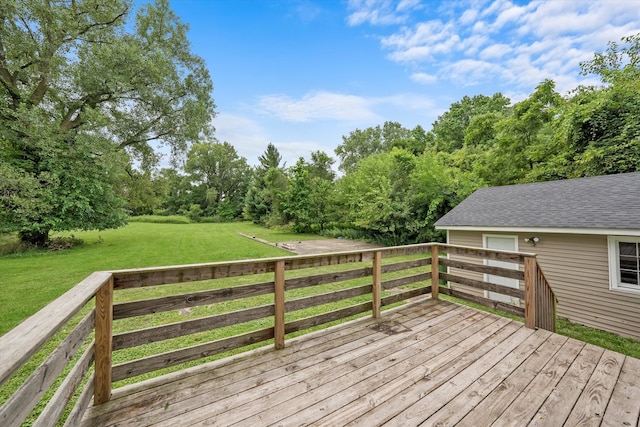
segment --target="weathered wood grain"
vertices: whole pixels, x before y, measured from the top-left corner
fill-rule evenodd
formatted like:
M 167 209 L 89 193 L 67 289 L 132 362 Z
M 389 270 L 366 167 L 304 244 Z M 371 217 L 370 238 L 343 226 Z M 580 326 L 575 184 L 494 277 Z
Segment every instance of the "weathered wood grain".
M 94 357 L 94 343 L 92 342 L 58 388 L 41 413 L 36 421 L 34 422 L 33 427 L 52 427 L 58 425 L 58 421 L 69 403 L 80 386 L 83 379 L 93 365 Z M 93 388 L 89 391 L 93 394 Z M 86 405 L 82 408 L 86 409 Z
M 604 350 L 604 349 L 588 344 L 586 344 L 578 355 L 561 380 L 549 394 L 545 401 L 538 411 L 531 420 L 528 425 L 533 427 L 556 426 L 560 426 L 564 425 L 587 382 L 591 376 Z
M 372 304 L 371 301 L 358 304 L 352 306 L 305 318 L 285 323 L 287 324 L 285 329 L 287 334 L 295 332 L 341 319 L 372 310 Z
M 113 272 L 115 290 L 189 282 L 267 273 L 273 272 L 275 267 L 275 260 L 247 260 L 193 265 L 158 267 L 141 269 L 123 270 Z
M 525 325 L 530 328 L 536 328 L 537 306 L 537 301 L 538 283 L 536 283 L 537 273 L 538 267 L 535 258 L 530 257 L 526 257 L 524 261 L 525 275 Z
M 272 281 L 260 283 L 224 288 L 164 297 L 114 304 L 113 315 L 115 320 L 161 312 L 222 302 L 273 293 L 274 283 Z
M 0 386 L 34 354 L 70 319 L 81 310 L 84 306 L 110 278 L 111 274 L 107 272 L 95 272 L 38 312 L 24 321 L 17 327 L 8 332 L 0 338 Z
M 510 304 L 489 299 L 469 294 L 450 288 L 440 287 L 440 293 L 441 293 L 472 302 L 491 308 L 509 313 L 520 317 L 524 317 L 524 308 L 515 306 Z
M 409 299 L 423 295 L 429 294 L 431 291 L 431 286 L 426 286 L 428 287 L 424 287 L 401 292 L 381 298 L 381 305 L 384 307 L 398 302 L 405 301 Z
M 603 427 L 626 426 L 630 426 L 637 425 L 640 419 L 640 382 L 637 377 L 640 372 L 640 360 L 632 357 L 626 357 L 619 376 L 609 402 L 601 424 Z
M 372 285 L 365 285 L 363 286 L 355 287 L 327 293 L 297 299 L 285 302 L 285 306 L 286 312 L 290 312 L 317 306 L 320 305 L 371 293 L 372 291 Z
M 286 347 L 277 353 L 277 358 L 269 357 L 272 352 L 259 354 L 249 358 L 245 357 L 228 363 L 222 361 L 210 363 L 207 367 L 192 368 L 191 372 L 181 371 L 165 376 L 166 380 L 159 378 L 148 381 L 149 385 L 144 387 L 131 387 L 122 393 L 114 392 L 114 400 L 107 405 L 91 408 L 91 424 L 96 425 L 108 425 L 115 423 L 122 425 L 142 425 L 146 419 L 157 422 L 198 410 L 202 407 L 199 395 L 211 405 L 215 402 L 229 408 L 241 405 L 244 398 L 241 393 L 270 382 L 290 379 L 290 375 L 308 369 L 314 369 L 318 365 L 342 354 L 367 354 L 360 350 L 386 334 L 369 327 L 374 324 L 372 319 L 366 318 L 358 321 L 359 328 L 335 328 L 322 330 L 313 334 L 314 340 L 302 339 L 310 336 L 300 337 L 289 341 Z M 436 312 L 411 311 L 401 312 L 397 310 L 385 313 L 385 321 L 401 320 L 408 327 L 413 328 L 434 318 L 443 319 L 456 307 L 452 305 Z M 136 407 L 128 407 L 126 402 L 135 393 Z M 159 387 L 164 391 L 158 392 Z M 126 407 L 125 411 L 118 410 Z M 226 405 L 225 400 L 231 403 Z
M 454 381 L 441 382 L 436 388 L 430 389 L 428 400 L 424 398 L 423 384 L 418 383 L 413 392 L 420 392 L 407 400 L 396 402 L 402 406 L 406 406 L 404 410 L 397 411 L 395 416 L 386 424 L 390 426 L 416 426 L 420 424 L 428 417 L 434 413 L 449 400 L 461 392 L 478 378 L 498 363 L 515 349 L 525 339 L 530 336 L 532 331 L 521 328 L 511 332 L 511 337 L 507 339 L 503 338 L 497 342 L 501 344 L 485 350 L 474 358 L 464 369 L 458 371 Z
M 480 403 L 520 366 L 528 358 L 533 354 L 548 337 L 544 334 L 532 334 L 501 361 L 476 380 L 462 392 L 448 402 L 435 413 L 423 422 L 424 425 L 443 426 L 455 425 Z
M 471 271 L 498 276 L 520 280 L 524 280 L 524 271 L 505 268 L 461 261 L 452 259 L 442 258 L 439 263 L 448 267 Z
M 395 279 L 387 280 L 381 283 L 383 289 L 387 290 L 411 284 L 429 280 L 431 279 L 431 272 L 427 273 L 420 273 L 416 274 Z
M 438 247 L 441 252 L 452 254 L 495 260 L 517 263 L 523 263 L 526 256 L 530 256 L 535 254 L 525 254 L 521 252 L 502 251 L 498 250 L 486 249 L 472 247 L 468 247 L 452 245 L 445 245 L 439 244 Z
M 381 313 L 381 300 L 382 286 L 381 282 L 382 270 L 382 258 L 381 253 L 382 252 L 378 251 L 374 253 L 373 265 L 372 280 L 372 316 L 375 318 L 379 318 Z
M 525 294 L 522 289 L 513 288 L 484 281 L 477 280 L 455 275 L 448 273 L 440 272 L 440 278 L 447 281 L 457 283 L 463 285 L 494 292 L 522 299 L 524 298 Z
M 478 420 L 482 420 L 489 425 L 496 423 L 496 425 L 510 425 L 498 421 L 522 390 L 526 388 L 561 347 L 568 338 L 562 336 L 551 334 L 543 330 L 537 330 L 537 335 L 545 334 L 545 341 L 515 370 L 507 377 L 479 404 L 469 412 L 457 425 L 461 427 L 476 427 Z M 517 420 L 521 422 L 526 420 Z
M 274 311 L 274 342 L 275 348 L 279 350 L 284 348 L 285 332 L 285 261 L 277 261 L 274 274 L 274 303 L 273 307 Z
M 83 418 L 91 401 L 93 397 L 94 381 L 93 375 L 91 375 L 88 380 L 85 386 L 65 422 L 64 427 L 73 427 L 80 426 Z
M 175 323 L 117 334 L 113 336 L 113 350 L 119 350 L 138 346 L 150 343 L 192 334 L 216 329 L 228 326 L 242 323 L 274 315 L 274 305 L 265 305 L 252 308 Z
M 302 288 L 320 285 L 323 284 L 334 283 L 354 279 L 371 276 L 372 272 L 371 266 L 362 268 L 344 271 L 327 273 L 296 278 L 285 279 L 285 287 L 286 291 Z
M 498 425 L 512 425 L 528 423 L 534 416 L 549 394 L 564 375 L 584 346 L 584 343 L 573 339 L 568 339 L 559 350 L 548 362 L 544 367 L 542 371 L 538 372 L 526 387 L 519 387 L 517 391 L 522 390 L 512 403 L 495 422 Z
M 20 425 L 71 360 L 84 341 L 93 330 L 93 325 L 95 317 L 93 309 L 81 321 L 78 325 L 46 359 L 22 384 L 0 409 L 0 425 Z
M 431 259 L 431 273 L 430 271 L 431 278 L 432 298 L 438 301 L 439 297 L 440 275 L 440 271 L 439 246 L 435 244 L 432 248 Z
M 588 382 L 565 423 L 567 425 L 594 426 L 600 426 L 604 414 L 623 364 L 625 356 L 621 354 L 613 352 L 609 350 L 605 350 Z
M 113 330 L 113 277 L 109 277 L 111 278 L 97 291 L 95 301 L 96 306 L 95 311 L 95 342 L 94 357 L 95 361 L 94 370 L 94 404 L 100 404 L 108 401 L 111 395 L 112 383 L 112 352 Z
M 119 381 L 123 379 L 129 378 L 160 369 L 199 359 L 230 350 L 242 347 L 259 342 L 268 340 L 274 338 L 274 332 L 272 327 L 206 343 L 139 359 L 114 366 L 112 370 L 113 381 Z
M 583 403 L 596 402 L 591 411 L 606 407 L 607 411 L 601 418 L 602 424 L 634 419 L 640 411 L 636 398 L 640 368 L 621 355 L 605 356 L 602 349 L 541 330 L 528 329 L 521 323 L 447 302 L 428 300 L 382 312 L 380 320 L 367 317 L 289 341 L 283 350 L 252 352 L 250 357 L 237 356 L 126 387 L 121 394 L 115 389 L 113 399 L 107 404 L 89 408 L 83 423 L 85 427 L 105 426 L 242 425 L 396 425 L 407 426 L 421 424 L 427 426 L 456 425 L 484 425 L 493 420 L 495 425 L 525 425 L 530 419 L 532 425 L 569 425 L 572 416 L 585 421 Z M 610 369 L 617 358 L 621 361 L 617 369 Z M 602 399 L 585 398 L 596 395 Z
M 283 420 L 284 423 L 298 421 L 309 424 L 317 422 L 323 425 L 344 425 L 375 405 L 380 405 L 397 392 L 416 383 L 427 374 L 432 375 L 444 361 L 440 354 L 447 349 L 465 347 L 469 341 L 469 337 L 486 329 L 495 331 L 500 326 L 492 319 L 485 317 L 462 323 L 469 329 L 461 334 L 435 336 L 431 339 L 418 341 L 397 350 L 385 359 L 379 358 L 375 361 L 349 374 L 345 381 L 337 380 L 316 391 L 313 405 L 300 399 L 300 410 Z M 361 389 L 371 390 L 366 399 L 362 399 Z M 455 357 L 450 351 L 449 356 Z M 332 384 L 334 389 L 328 388 Z M 356 375 L 363 374 L 361 378 Z
M 191 422 L 203 420 L 202 415 L 207 415 L 213 412 L 220 413 L 215 422 L 226 425 L 241 421 L 243 425 L 268 424 L 270 419 L 260 417 L 258 422 L 255 417 L 268 408 L 271 417 L 276 412 L 279 419 L 296 409 L 293 405 L 302 405 L 313 400 L 307 398 L 307 392 L 312 391 L 317 394 L 327 394 L 325 390 L 330 389 L 328 396 L 334 393 L 348 383 L 344 375 L 358 375 L 354 371 L 366 372 L 366 368 L 373 362 L 378 361 L 382 365 L 404 346 L 416 344 L 415 340 L 407 342 L 404 335 L 385 333 L 385 328 L 375 328 L 380 332 L 372 336 L 367 345 L 348 351 L 342 351 L 327 354 L 315 364 L 302 369 L 292 369 L 289 375 L 268 382 L 269 374 L 261 375 L 259 380 L 255 382 L 257 386 L 236 397 L 231 390 L 224 390 L 229 397 L 214 403 L 210 403 L 187 414 Z M 449 325 L 466 320 L 466 315 L 460 311 L 454 312 L 449 311 L 445 316 L 435 318 L 428 316 L 428 320 L 415 324 L 408 325 L 413 333 L 419 336 L 424 347 L 441 341 Z M 171 425 L 177 418 L 165 420 L 164 425 Z M 426 356 L 414 347 L 414 354 Z M 468 320 L 464 325 L 472 325 L 474 321 Z M 226 407 L 233 410 L 221 410 Z M 336 382 L 341 384 L 336 387 Z

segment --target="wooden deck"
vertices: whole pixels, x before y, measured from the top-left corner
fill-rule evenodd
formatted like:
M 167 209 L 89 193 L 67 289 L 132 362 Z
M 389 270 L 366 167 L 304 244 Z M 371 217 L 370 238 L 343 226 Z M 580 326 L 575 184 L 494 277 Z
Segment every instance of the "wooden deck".
M 283 350 L 263 349 L 115 390 L 111 402 L 88 409 L 82 426 L 136 426 L 237 425 L 250 426 L 277 425 L 372 426 L 376 425 L 541 426 L 582 425 L 637 426 L 640 410 L 640 360 L 546 331 L 528 329 L 521 323 L 447 302 L 426 301 L 383 313 L 381 320 L 364 319 L 291 340 Z

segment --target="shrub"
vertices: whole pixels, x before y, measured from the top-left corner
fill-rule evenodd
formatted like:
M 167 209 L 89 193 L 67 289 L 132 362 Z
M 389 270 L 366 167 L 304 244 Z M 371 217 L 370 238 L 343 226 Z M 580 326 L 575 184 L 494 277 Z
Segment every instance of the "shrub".
M 187 217 L 193 222 L 199 222 L 199 221 L 203 214 L 203 210 L 199 204 L 192 204 L 189 210 L 186 214 Z
M 188 224 L 192 222 L 189 219 L 183 216 L 175 215 L 170 216 L 148 215 L 141 215 L 143 216 L 130 217 L 129 222 L 157 223 L 174 224 Z
M 47 249 L 51 251 L 56 251 L 72 249 L 74 247 L 84 244 L 84 242 L 82 239 L 75 237 L 73 234 L 67 237 L 59 236 L 49 240 L 46 244 Z

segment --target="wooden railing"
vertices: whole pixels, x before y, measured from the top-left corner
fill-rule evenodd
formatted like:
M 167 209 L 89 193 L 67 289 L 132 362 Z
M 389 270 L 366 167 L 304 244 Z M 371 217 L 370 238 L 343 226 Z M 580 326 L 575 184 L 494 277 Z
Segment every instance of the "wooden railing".
M 77 425 L 91 400 L 97 404 L 109 401 L 113 383 L 273 339 L 276 350 L 285 347 L 285 335 L 368 312 L 377 319 L 383 307 L 420 296 L 446 294 L 523 316 L 527 327 L 555 328 L 555 298 L 533 255 L 438 244 L 422 244 L 349 252 L 95 273 L 14 329 L 0 338 L 0 382 L 12 394 L 0 408 L 0 426 L 20 425 L 27 417 L 35 425 L 55 425 L 62 417 L 67 425 Z M 453 270 L 488 274 L 524 281 L 524 291 L 465 276 Z M 468 289 L 481 289 L 516 297 L 525 302 L 523 307 L 495 301 L 458 289 L 456 283 Z M 181 343 L 170 342 L 170 349 L 114 364 L 114 354 L 136 355 L 156 343 L 181 337 Z M 198 307 L 206 313 L 196 318 L 170 323 L 152 320 L 175 310 L 190 310 Z M 517 262 L 518 269 L 501 268 L 467 261 L 466 257 Z M 130 301 L 118 297 L 134 290 L 157 291 L 159 295 Z M 243 324 L 243 331 L 210 340 L 206 334 Z M 182 286 L 188 283 L 202 285 L 198 288 L 166 295 L 167 285 Z M 240 310 L 224 311 L 216 308 L 232 301 L 242 301 Z M 121 330 L 121 322 L 150 327 Z M 292 295 L 304 288 L 315 292 L 296 298 Z M 343 306 L 322 310 L 319 306 L 344 302 Z M 198 337 L 202 342 L 184 346 L 190 337 Z M 247 276 L 257 278 L 259 282 L 246 284 Z M 322 286 L 340 287 L 328 292 Z M 464 256 L 466 260 L 457 260 L 452 255 Z M 356 268 L 340 267 L 352 263 Z

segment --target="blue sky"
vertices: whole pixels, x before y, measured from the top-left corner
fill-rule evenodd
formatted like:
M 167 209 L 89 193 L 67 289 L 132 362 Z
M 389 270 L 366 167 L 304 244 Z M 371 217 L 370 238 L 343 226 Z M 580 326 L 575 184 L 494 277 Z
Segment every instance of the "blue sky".
M 515 102 L 527 97 L 542 80 L 552 78 L 562 94 L 581 84 L 598 84 L 597 78 L 579 76 L 579 62 L 592 59 L 594 51 L 605 51 L 608 41 L 619 41 L 622 37 L 640 32 L 640 0 L 552 0 L 548 1 L 458 0 L 172 0 L 171 7 L 190 27 L 189 36 L 193 52 L 204 58 L 211 74 L 218 114 L 213 120 L 217 140 L 230 142 L 250 164 L 255 164 L 269 142 L 275 144 L 289 167 L 301 156 L 308 159 L 313 150 L 323 150 L 336 159 L 334 150 L 351 131 L 396 121 L 408 129 L 420 125 L 429 131 L 434 120 L 465 95 L 502 93 Z

